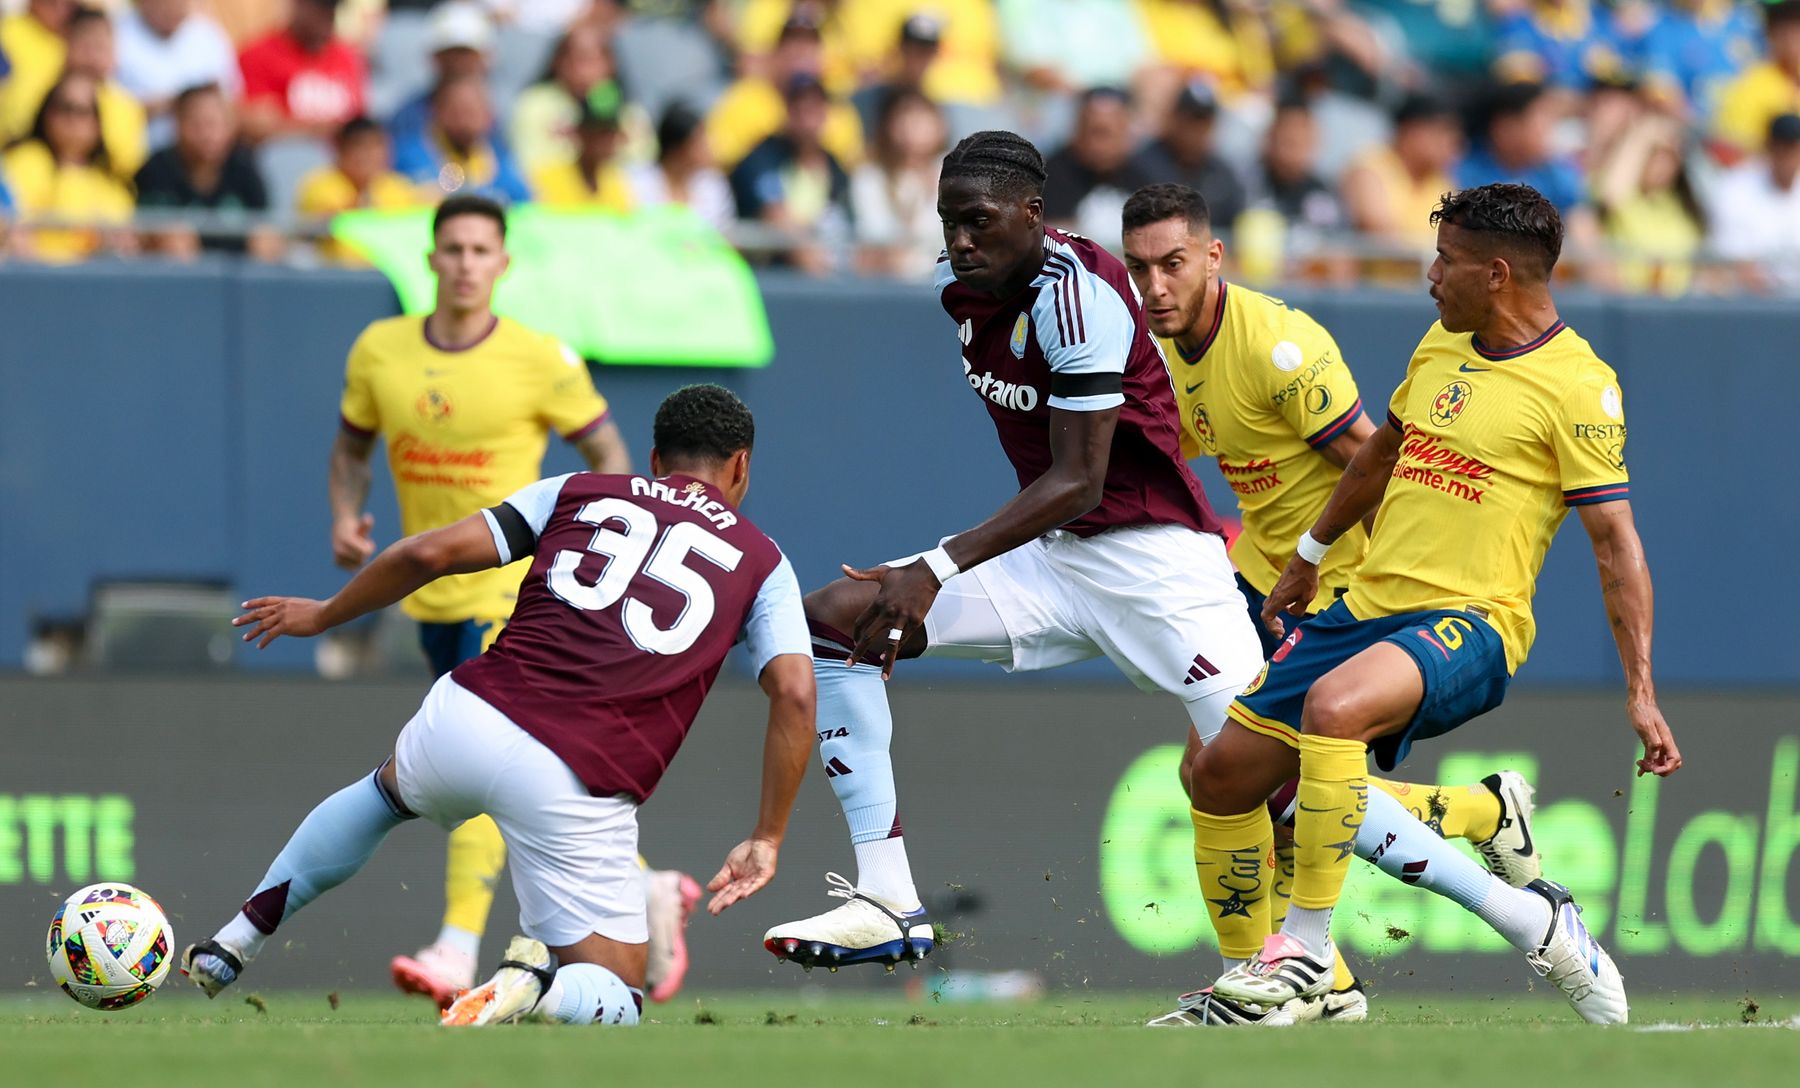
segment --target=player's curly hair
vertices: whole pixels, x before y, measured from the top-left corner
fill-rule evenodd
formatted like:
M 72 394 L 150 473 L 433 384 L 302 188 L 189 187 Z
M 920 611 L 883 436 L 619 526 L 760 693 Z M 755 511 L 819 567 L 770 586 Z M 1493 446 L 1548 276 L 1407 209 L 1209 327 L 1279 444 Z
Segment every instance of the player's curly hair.
M 1146 186 L 1137 190 L 1127 200 L 1122 209 L 1122 230 L 1128 232 L 1170 219 L 1179 218 L 1185 220 L 1194 235 L 1203 237 L 1210 234 L 1210 209 L 1203 195 L 1192 187 L 1172 182 Z
M 1434 227 L 1448 223 L 1464 230 L 1486 235 L 1514 255 L 1524 257 L 1529 266 L 1525 269 L 1546 281 L 1560 256 L 1564 235 L 1563 223 L 1554 205 L 1532 186 L 1512 183 L 1491 183 L 1445 194 L 1431 214 L 1430 221 Z
M 657 409 L 653 425 L 653 444 L 664 461 L 696 460 L 714 462 L 727 460 L 739 451 L 753 449 L 755 433 L 753 414 L 737 395 L 718 384 L 689 384 L 670 394 Z
M 985 181 L 996 195 L 1011 198 L 1024 198 L 1041 195 L 1047 174 L 1043 155 L 1030 141 L 1013 132 L 1001 130 L 982 130 L 974 133 L 960 141 L 944 159 L 939 180 L 964 177 Z

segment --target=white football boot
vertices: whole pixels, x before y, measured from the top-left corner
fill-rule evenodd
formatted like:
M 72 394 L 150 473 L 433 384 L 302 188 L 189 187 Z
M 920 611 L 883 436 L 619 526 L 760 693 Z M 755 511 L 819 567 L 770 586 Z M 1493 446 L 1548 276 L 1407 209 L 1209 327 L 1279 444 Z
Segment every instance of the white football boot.
M 1267 1023 L 1272 1011 L 1260 1006 L 1238 1002 L 1216 995 L 1211 987 L 1181 995 L 1175 1009 L 1148 1021 L 1146 1027 L 1186 1027 L 1253 1026 Z
M 648 943 L 645 985 L 646 996 L 653 1002 L 663 1003 L 672 999 L 680 990 L 689 967 L 689 956 L 685 935 L 690 916 L 702 893 L 699 885 L 693 877 L 675 870 L 659 870 L 646 873 Z
M 1335 980 L 1335 944 L 1328 940 L 1319 958 L 1315 958 L 1301 941 L 1279 932 L 1266 938 L 1261 952 L 1254 958 L 1222 975 L 1213 986 L 1215 994 L 1239 1002 L 1275 1008 L 1300 998 L 1319 998 L 1330 992 Z
M 460 995 L 442 1015 L 440 1024 L 447 1027 L 484 1026 L 517 1021 L 532 1011 L 552 984 L 555 970 L 552 956 L 542 942 L 523 936 L 515 936 L 509 944 L 506 953 L 496 972 L 489 980 Z
M 1531 831 L 1531 822 L 1534 811 L 1534 789 L 1520 773 L 1507 770 L 1485 777 L 1480 781 L 1500 799 L 1502 814 L 1496 834 L 1485 841 L 1471 843 L 1492 873 L 1514 887 L 1525 887 L 1541 876 L 1541 861 Z
M 866 962 L 890 964 L 924 959 L 934 948 L 934 929 L 923 906 L 908 911 L 858 891 L 852 883 L 835 873 L 828 873 L 829 895 L 847 900 L 843 905 L 819 915 L 771 928 L 764 936 L 764 947 L 778 958 L 797 963 L 804 967 L 825 966 L 831 969 Z
M 1263 1021 L 1263 1026 L 1278 1027 L 1315 1022 L 1361 1022 L 1367 1020 L 1369 1007 L 1362 981 L 1358 980 L 1348 989 L 1329 992 L 1321 997 L 1297 999 L 1272 1010 Z
M 1534 970 L 1559 988 L 1584 1021 L 1597 1024 L 1622 1024 L 1628 1021 L 1628 1001 L 1621 975 L 1610 956 L 1585 927 L 1580 917 L 1581 911 L 1566 888 L 1549 880 L 1537 879 L 1525 888 L 1544 897 L 1551 905 L 1551 921 L 1540 947 L 1525 956 Z
M 180 970 L 187 977 L 211 999 L 239 978 L 244 968 L 243 957 L 211 938 L 188 946 L 182 954 Z

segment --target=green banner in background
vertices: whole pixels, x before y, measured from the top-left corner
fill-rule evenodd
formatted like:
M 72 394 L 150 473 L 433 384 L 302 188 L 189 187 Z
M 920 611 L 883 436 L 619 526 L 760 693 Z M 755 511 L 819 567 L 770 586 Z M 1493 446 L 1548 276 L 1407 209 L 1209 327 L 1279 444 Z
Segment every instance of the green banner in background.
M 496 288 L 495 310 L 530 327 L 556 335 L 583 356 L 611 365 L 764 367 L 773 356 L 773 342 L 758 286 L 748 265 L 721 235 L 680 206 L 659 207 L 625 217 L 599 212 L 569 212 L 526 206 L 509 210 L 507 243 L 513 263 Z M 333 218 L 331 235 L 363 254 L 393 283 L 405 313 L 427 313 L 435 302 L 435 280 L 424 259 L 431 246 L 431 208 L 400 212 L 354 211 Z

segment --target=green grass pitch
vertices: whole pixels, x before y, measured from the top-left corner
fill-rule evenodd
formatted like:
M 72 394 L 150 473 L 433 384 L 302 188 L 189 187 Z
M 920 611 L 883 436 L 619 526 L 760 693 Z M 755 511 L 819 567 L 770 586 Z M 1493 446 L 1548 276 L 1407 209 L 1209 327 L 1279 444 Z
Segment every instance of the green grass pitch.
M 1634 1004 L 1634 1026 L 1589 1028 L 1549 993 L 1491 1000 L 1400 995 L 1378 998 L 1371 1023 L 1276 1030 L 1147 1031 L 1138 1025 L 1166 1007 L 1167 995 L 1063 993 L 1023 1005 L 909 1003 L 850 996 L 809 1005 L 790 996 L 688 995 L 649 1011 L 647 1026 L 632 1030 L 530 1025 L 451 1033 L 436 1028 L 427 1006 L 383 994 L 345 993 L 334 1009 L 323 993 L 275 993 L 205 1002 L 186 992 L 160 995 L 138 1008 L 108 1015 L 88 1012 L 53 992 L 0 1000 L 0 1083 L 24 1085 L 83 1083 L 93 1074 L 122 1086 L 375 1086 L 706 1085 L 727 1088 L 869 1085 L 977 1085 L 983 1088 L 1032 1088 L 1036 1085 L 1269 1084 L 1280 1080 L 1316 1086 L 1370 1083 L 1398 1074 L 1466 1087 L 1485 1084 L 1747 1085 L 1788 1082 L 1800 1055 L 1800 1000 L 1771 1000 L 1749 1011 L 1741 996 L 1647 997 Z

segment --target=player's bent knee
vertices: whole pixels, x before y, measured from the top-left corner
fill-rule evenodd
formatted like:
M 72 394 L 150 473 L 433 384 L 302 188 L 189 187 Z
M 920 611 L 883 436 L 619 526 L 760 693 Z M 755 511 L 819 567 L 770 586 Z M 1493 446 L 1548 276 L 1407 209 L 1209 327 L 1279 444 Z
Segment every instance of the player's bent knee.
M 1216 815 L 1231 815 L 1247 812 L 1264 803 L 1267 794 L 1264 790 L 1260 795 L 1252 788 L 1245 788 L 1247 781 L 1257 777 L 1253 768 L 1234 758 L 1228 751 L 1209 746 L 1195 753 L 1191 763 L 1185 763 L 1184 785 L 1188 787 L 1191 805 L 1200 811 Z
M 806 595 L 802 600 L 808 623 L 825 625 L 848 634 L 859 617 L 880 590 L 877 584 L 858 582 L 846 578 L 836 580 Z
M 1309 691 L 1304 702 L 1302 724 L 1304 732 L 1318 736 L 1350 740 L 1368 741 L 1381 734 L 1379 715 L 1375 713 L 1368 700 L 1345 683 L 1335 681 L 1328 675 Z

